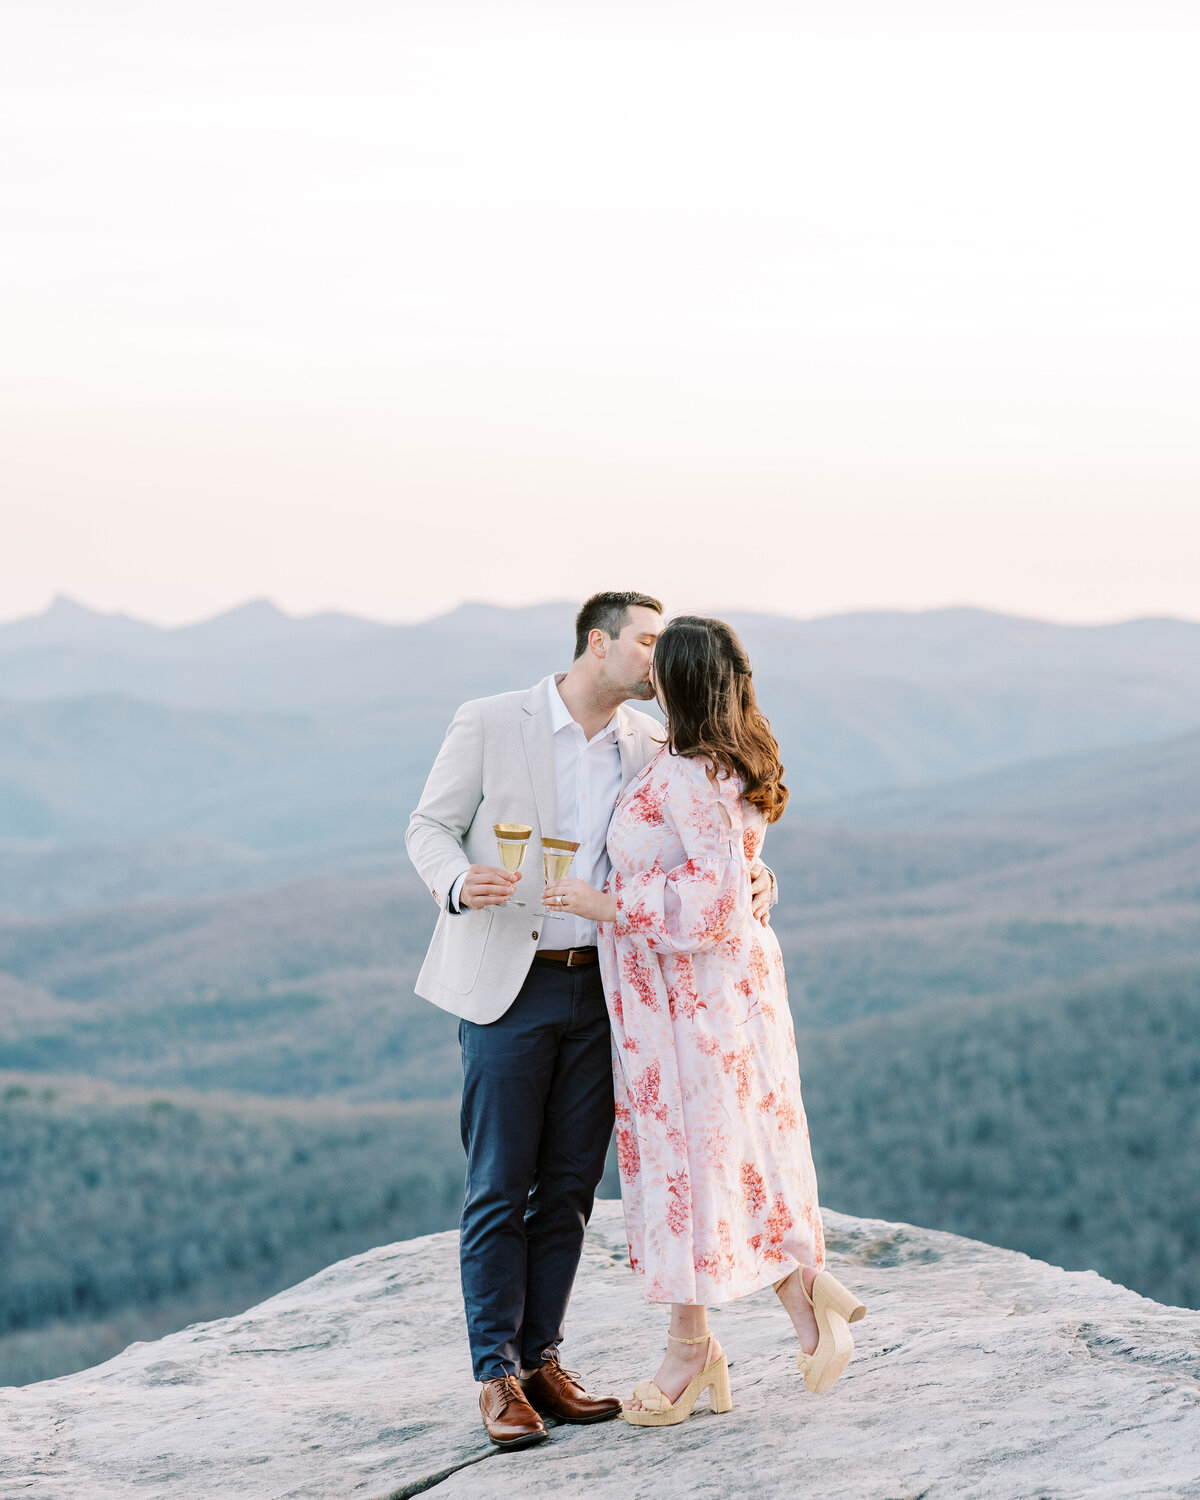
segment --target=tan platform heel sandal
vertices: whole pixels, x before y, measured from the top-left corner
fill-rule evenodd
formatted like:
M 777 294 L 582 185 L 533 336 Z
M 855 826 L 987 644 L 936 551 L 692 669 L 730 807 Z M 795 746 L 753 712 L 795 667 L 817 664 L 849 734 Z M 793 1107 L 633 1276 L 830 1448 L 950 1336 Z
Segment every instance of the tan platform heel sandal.
M 799 1278 L 801 1289 L 813 1309 L 819 1335 L 817 1347 L 811 1355 L 800 1352 L 797 1357 L 797 1368 L 804 1376 L 807 1389 L 814 1393 L 823 1393 L 831 1387 L 844 1371 L 854 1351 L 854 1342 L 847 1326 L 865 1317 L 866 1307 L 828 1271 L 820 1271 L 814 1279 L 811 1292 L 805 1287 L 802 1272 L 798 1268 L 775 1284 L 777 1294 L 792 1275 Z
M 639 1410 L 622 1409 L 621 1415 L 627 1423 L 642 1426 L 666 1426 L 681 1423 L 690 1416 L 700 1394 L 707 1389 L 712 1410 L 718 1414 L 732 1410 L 732 1403 L 727 1361 L 722 1353 L 717 1359 L 707 1362 L 701 1372 L 691 1380 L 673 1404 L 653 1381 L 645 1381 L 635 1387 L 633 1397 L 642 1404 Z M 712 1333 L 689 1339 L 682 1339 L 668 1333 L 668 1340 L 682 1344 L 712 1343 Z

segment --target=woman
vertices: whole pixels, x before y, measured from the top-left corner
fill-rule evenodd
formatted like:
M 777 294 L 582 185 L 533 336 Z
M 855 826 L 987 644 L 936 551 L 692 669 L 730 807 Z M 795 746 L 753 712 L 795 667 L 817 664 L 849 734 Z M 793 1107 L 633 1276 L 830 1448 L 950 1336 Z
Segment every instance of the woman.
M 866 1310 L 824 1267 L 824 1242 L 780 949 L 773 932 L 750 914 L 750 870 L 762 847 L 766 826 L 780 818 L 788 799 L 776 741 L 756 702 L 748 659 L 734 630 L 717 620 L 680 616 L 663 631 L 654 650 L 654 681 L 666 718 L 667 744 L 626 790 L 613 815 L 607 842 L 613 870 L 603 893 L 576 879 L 549 888 L 546 901 L 600 922 L 600 958 L 613 1031 L 618 1155 L 632 1267 L 647 1277 L 647 1300 L 671 1304 L 667 1351 L 653 1380 L 638 1385 L 622 1416 L 637 1426 L 671 1425 L 685 1420 L 703 1390 L 717 1412 L 731 1408 L 726 1358 L 707 1327 L 706 1307 L 773 1285 L 801 1340 L 798 1364 L 811 1391 L 825 1391 L 844 1370 L 854 1346 L 847 1327 Z

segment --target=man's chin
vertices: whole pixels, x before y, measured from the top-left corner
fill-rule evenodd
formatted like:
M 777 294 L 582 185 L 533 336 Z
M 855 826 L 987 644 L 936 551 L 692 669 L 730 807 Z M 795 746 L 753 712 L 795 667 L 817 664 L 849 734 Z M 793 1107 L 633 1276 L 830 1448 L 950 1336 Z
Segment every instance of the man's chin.
M 629 686 L 627 690 L 627 699 L 641 701 L 649 701 L 654 699 L 656 695 L 654 688 L 648 680 L 643 681 Z

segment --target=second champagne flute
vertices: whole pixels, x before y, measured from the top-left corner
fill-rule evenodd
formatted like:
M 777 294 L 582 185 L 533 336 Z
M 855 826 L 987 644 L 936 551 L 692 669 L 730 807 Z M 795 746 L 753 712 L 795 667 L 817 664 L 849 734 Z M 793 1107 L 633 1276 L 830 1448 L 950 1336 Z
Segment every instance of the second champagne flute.
M 545 884 L 548 886 L 565 879 L 570 870 L 575 854 L 580 846 L 578 842 L 553 838 L 542 838 L 542 847 Z M 564 918 L 567 914 L 560 910 L 553 910 L 547 907 L 543 897 L 542 915 L 554 918 Z

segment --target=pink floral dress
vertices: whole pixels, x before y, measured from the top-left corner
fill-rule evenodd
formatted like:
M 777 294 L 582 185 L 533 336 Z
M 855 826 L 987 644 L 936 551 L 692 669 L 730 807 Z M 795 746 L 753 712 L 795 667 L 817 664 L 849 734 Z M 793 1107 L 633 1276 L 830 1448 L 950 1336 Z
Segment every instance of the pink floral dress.
M 825 1259 L 823 1234 L 780 947 L 774 934 L 750 914 L 750 870 L 762 847 L 766 824 L 760 811 L 742 798 L 739 778 L 709 779 L 705 760 L 678 757 L 663 749 L 628 787 L 612 818 L 607 842 L 613 868 L 607 887 L 619 897 L 616 921 L 600 924 L 599 951 L 613 1035 L 618 1157 L 631 1266 L 647 1276 L 647 1301 L 711 1305 L 761 1289 L 800 1264 L 820 1267 Z

